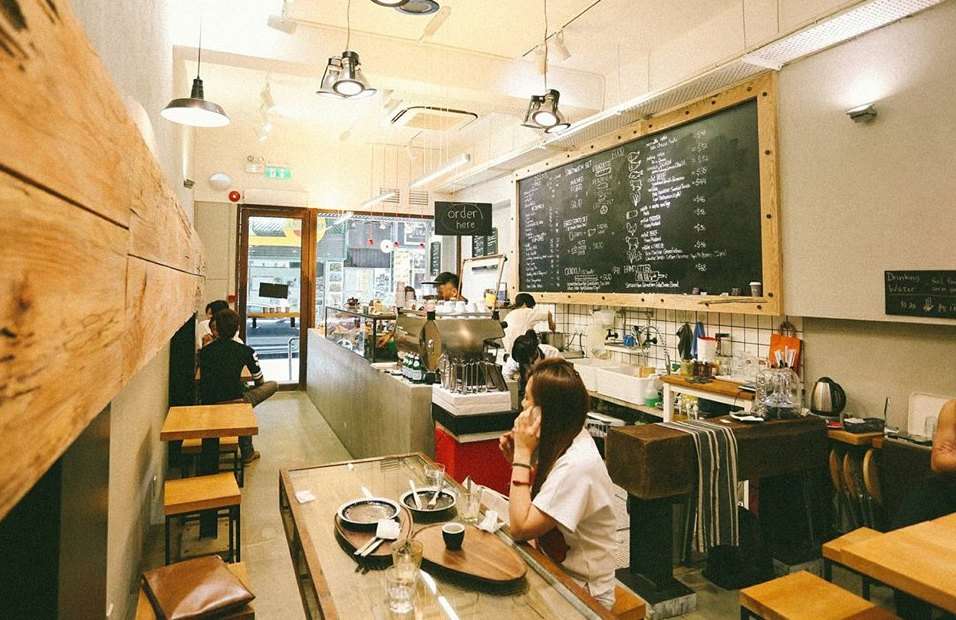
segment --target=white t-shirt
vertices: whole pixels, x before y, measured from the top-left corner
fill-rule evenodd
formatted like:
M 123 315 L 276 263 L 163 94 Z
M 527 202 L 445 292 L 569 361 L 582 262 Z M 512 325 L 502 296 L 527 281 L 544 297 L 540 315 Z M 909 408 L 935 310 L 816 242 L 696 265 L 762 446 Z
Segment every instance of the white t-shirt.
M 594 596 L 603 602 L 614 600 L 615 575 L 616 521 L 613 509 L 613 485 L 595 442 L 586 429 L 582 429 L 565 453 L 557 459 L 533 502 L 538 509 L 556 521 L 569 549 L 561 566 Z
M 539 306 L 534 308 L 522 307 L 509 312 L 504 319 L 507 325 L 503 339 L 503 344 L 506 352 L 511 353 L 512 347 L 516 338 L 524 334 L 538 323 L 548 321 L 548 310 Z
M 516 378 L 520 370 L 518 362 L 511 357 L 504 363 L 502 374 L 507 378 Z M 544 344 L 540 344 L 538 348 L 545 358 L 562 357 L 560 352 L 555 346 Z

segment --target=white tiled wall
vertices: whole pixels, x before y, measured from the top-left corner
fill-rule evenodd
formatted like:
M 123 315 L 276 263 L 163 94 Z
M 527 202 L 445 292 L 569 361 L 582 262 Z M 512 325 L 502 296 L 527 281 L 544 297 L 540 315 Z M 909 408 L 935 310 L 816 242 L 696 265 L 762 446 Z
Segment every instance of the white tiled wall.
M 569 334 L 582 334 L 584 350 L 589 352 L 588 331 L 593 320 L 592 316 L 594 309 L 605 309 L 615 312 L 615 330 L 622 339 L 625 333 L 633 333 L 630 328 L 635 325 L 656 327 L 664 340 L 647 352 L 649 364 L 663 366 L 665 361 L 664 347 L 666 347 L 672 361 L 677 361 L 677 331 L 686 321 L 693 329 L 698 320 L 704 324 L 706 335 L 713 336 L 719 333 L 729 333 L 732 345 L 731 354 L 745 351 L 764 359 L 768 356 L 771 335 L 783 321 L 788 320 L 795 326 L 797 337 L 803 339 L 802 319 L 798 317 L 776 317 L 735 314 L 637 308 L 600 308 L 588 305 L 559 304 L 550 306 L 555 317 L 557 330 Z M 615 351 L 611 354 L 616 360 L 626 363 L 639 364 L 639 354 Z M 578 341 L 576 336 L 574 342 L 576 347 Z

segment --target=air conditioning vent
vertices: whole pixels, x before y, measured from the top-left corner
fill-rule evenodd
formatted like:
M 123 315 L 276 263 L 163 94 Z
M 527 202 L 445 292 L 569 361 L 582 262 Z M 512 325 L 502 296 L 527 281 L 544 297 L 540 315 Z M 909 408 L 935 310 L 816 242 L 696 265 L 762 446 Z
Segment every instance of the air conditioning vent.
M 381 204 L 388 204 L 397 205 L 401 203 L 401 189 L 390 187 L 380 187 L 379 191 L 379 195 L 390 195 L 390 197 L 381 201 Z
M 422 191 L 410 190 L 409 195 L 409 206 L 415 206 L 424 207 L 429 205 L 429 191 Z
M 390 120 L 393 125 L 426 131 L 458 131 L 479 118 L 476 113 L 448 108 L 429 106 L 412 106 L 399 110 Z

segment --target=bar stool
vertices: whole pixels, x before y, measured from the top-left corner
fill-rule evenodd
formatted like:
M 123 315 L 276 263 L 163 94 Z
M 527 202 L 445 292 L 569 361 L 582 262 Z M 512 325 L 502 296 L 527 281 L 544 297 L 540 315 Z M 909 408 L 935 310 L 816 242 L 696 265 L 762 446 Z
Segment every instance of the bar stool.
M 232 457 L 231 469 L 219 471 L 232 471 L 235 475 L 240 488 L 244 487 L 244 465 L 242 461 L 238 437 L 234 436 L 220 438 L 220 454 Z M 180 452 L 182 458 L 181 476 L 186 477 L 185 471 L 188 465 L 194 465 L 202 451 L 202 439 L 187 439 L 182 441 Z
M 142 585 L 139 590 L 139 595 L 136 609 L 135 620 L 158 620 L 155 611 Z M 254 620 L 255 616 L 255 611 L 251 602 L 238 609 L 229 612 L 225 615 L 215 617 L 220 620 Z M 250 583 L 245 563 L 237 563 L 227 564 L 227 568 L 249 589 Z
M 824 578 L 828 581 L 832 581 L 832 570 L 833 564 L 837 564 L 852 572 L 856 572 L 846 567 L 842 557 L 843 550 L 848 546 L 881 535 L 878 531 L 865 527 L 861 527 L 828 542 L 822 545 L 822 550 Z M 871 581 L 867 576 L 861 574 L 862 582 L 862 597 L 869 601 Z
M 897 618 L 892 613 L 806 571 L 801 571 L 741 590 L 739 595 L 741 620 L 760 618 L 767 620 L 849 620 L 854 619 L 881 620 Z
M 214 511 L 218 518 L 223 512 L 229 517 L 229 536 L 228 559 L 233 563 L 241 560 L 241 534 L 240 507 L 241 497 L 236 477 L 231 473 L 221 473 L 174 480 L 166 480 L 164 487 L 165 542 L 165 563 L 169 565 L 171 558 L 170 536 L 171 532 L 171 518 L 182 517 L 185 521 L 197 519 L 200 514 L 209 511 Z

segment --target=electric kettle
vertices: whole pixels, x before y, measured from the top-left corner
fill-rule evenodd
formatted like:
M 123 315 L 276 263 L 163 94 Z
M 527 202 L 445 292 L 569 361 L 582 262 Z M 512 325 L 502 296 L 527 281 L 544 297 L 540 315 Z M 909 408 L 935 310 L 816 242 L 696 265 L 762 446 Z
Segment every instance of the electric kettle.
M 837 417 L 842 412 L 846 405 L 846 396 L 844 391 L 840 385 L 828 377 L 821 377 L 814 385 L 811 393 L 810 402 L 810 408 L 812 412 L 818 415 L 829 417 Z

